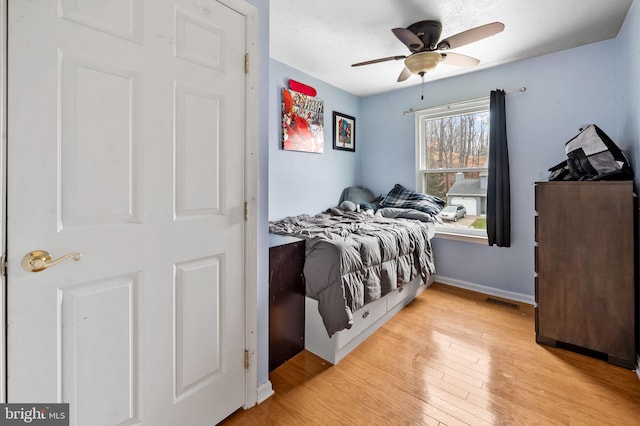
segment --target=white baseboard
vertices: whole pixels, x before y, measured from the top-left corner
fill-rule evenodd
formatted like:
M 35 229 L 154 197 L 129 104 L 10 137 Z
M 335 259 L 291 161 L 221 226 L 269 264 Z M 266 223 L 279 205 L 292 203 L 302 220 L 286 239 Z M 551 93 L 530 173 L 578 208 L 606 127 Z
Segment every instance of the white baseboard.
M 263 402 L 275 393 L 272 387 L 272 385 L 270 381 L 268 379 L 268 381 L 258 386 L 257 391 L 257 404 L 259 404 Z
M 535 306 L 535 299 L 533 295 L 529 295 L 495 288 L 452 278 L 442 276 L 435 274 L 434 281 L 436 282 L 481 293 L 524 303 L 530 304 Z

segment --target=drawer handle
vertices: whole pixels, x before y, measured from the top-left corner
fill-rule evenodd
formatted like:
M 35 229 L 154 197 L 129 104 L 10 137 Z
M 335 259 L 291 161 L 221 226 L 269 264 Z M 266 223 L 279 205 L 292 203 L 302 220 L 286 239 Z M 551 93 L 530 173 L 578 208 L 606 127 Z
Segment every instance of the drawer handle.
M 362 314 L 362 318 L 365 319 L 370 315 L 370 313 L 368 310 L 366 311 Z

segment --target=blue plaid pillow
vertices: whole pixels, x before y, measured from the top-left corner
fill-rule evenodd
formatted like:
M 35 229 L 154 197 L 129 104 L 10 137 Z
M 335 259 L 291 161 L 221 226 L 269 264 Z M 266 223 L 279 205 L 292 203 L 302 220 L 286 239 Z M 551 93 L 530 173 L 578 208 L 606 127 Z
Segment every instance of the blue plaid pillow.
M 438 197 L 426 194 L 414 192 L 405 188 L 397 183 L 394 187 L 380 203 L 380 207 L 394 207 L 412 209 L 418 210 L 435 216 L 445 205 L 445 201 Z

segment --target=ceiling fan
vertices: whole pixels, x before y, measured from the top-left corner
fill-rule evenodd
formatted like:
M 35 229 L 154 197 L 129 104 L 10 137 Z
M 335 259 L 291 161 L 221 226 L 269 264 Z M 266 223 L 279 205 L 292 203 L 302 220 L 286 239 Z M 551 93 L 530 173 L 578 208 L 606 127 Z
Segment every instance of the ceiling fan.
M 397 38 L 408 47 L 411 52 L 409 56 L 399 55 L 376 59 L 352 64 L 353 67 L 361 66 L 394 60 L 404 60 L 405 66 L 396 81 L 401 82 L 407 79 L 413 74 L 423 76 L 427 72 L 433 70 L 441 61 L 455 66 L 468 67 L 477 65 L 480 61 L 475 58 L 462 54 L 451 52 L 449 50 L 469 44 L 491 36 L 503 31 L 505 26 L 500 22 L 495 22 L 476 27 L 451 36 L 439 42 L 442 26 L 440 22 L 431 20 L 425 20 L 413 24 L 405 28 L 397 28 L 391 29 Z

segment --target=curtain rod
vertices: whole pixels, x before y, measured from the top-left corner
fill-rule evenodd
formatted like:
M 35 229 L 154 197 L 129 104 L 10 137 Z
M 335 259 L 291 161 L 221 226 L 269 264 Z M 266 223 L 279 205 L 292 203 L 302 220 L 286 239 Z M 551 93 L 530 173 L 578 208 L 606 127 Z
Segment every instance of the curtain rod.
M 524 92 L 528 89 L 524 86 L 521 87 L 516 89 L 514 89 L 504 90 L 505 94 L 508 94 L 522 92 Z M 403 116 L 408 114 L 416 111 L 415 109 L 411 108 L 410 109 L 403 112 Z M 485 98 L 487 96 L 463 101 L 464 102 L 469 102 L 479 100 Z

